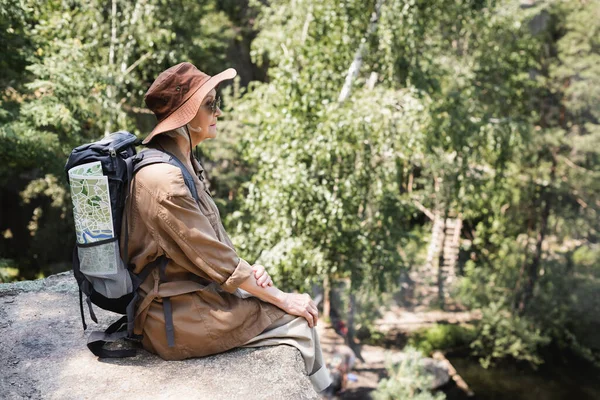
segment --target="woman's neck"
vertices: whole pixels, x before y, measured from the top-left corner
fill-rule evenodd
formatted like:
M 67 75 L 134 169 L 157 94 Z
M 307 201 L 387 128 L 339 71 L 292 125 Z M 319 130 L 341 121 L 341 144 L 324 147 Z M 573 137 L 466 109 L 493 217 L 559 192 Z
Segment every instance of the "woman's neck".
M 152 141 L 151 147 L 156 147 L 167 151 L 174 154 L 177 158 L 185 164 L 192 173 L 194 170 L 192 160 L 192 156 L 189 139 L 182 135 L 176 135 L 172 136 L 164 135 L 157 135 Z
M 177 135 L 173 137 L 171 137 L 176 143 L 179 150 L 181 154 L 185 155 L 187 160 L 191 159 L 191 153 L 192 147 L 190 139 L 188 137 L 181 135 Z

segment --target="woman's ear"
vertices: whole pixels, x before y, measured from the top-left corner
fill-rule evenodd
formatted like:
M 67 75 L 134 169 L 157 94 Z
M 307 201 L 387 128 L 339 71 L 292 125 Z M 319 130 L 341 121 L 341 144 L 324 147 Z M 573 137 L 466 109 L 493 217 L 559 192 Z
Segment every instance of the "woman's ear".
M 193 128 L 188 122 L 187 126 L 189 131 L 196 133 L 200 133 L 202 130 L 202 128 L 201 127 L 195 128 Z

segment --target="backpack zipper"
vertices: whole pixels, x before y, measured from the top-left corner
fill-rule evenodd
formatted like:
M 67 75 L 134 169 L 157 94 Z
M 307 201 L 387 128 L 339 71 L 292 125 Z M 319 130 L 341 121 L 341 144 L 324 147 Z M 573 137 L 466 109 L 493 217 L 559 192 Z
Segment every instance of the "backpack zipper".
M 111 162 L 113 169 L 116 169 L 116 160 L 117 154 L 114 147 L 110 147 L 109 149 L 109 153 L 111 157 Z

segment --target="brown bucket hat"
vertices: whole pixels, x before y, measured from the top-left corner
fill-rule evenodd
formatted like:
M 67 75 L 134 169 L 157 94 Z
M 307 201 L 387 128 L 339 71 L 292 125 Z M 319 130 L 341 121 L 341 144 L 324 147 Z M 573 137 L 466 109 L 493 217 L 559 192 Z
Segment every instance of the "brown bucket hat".
M 205 96 L 222 81 L 233 79 L 237 74 L 236 69 L 230 68 L 214 76 L 210 76 L 199 70 L 191 63 L 183 62 L 166 70 L 159 75 L 145 94 L 144 100 L 149 109 L 156 115 L 158 123 L 149 135 L 143 140 L 143 144 L 147 143 L 158 134 L 178 128 L 190 122 L 196 114 Z

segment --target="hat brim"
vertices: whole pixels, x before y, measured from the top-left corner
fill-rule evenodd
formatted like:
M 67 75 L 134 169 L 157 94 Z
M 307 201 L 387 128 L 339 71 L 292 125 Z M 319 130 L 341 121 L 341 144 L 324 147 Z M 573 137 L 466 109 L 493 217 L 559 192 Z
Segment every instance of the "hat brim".
M 209 78 L 189 99 L 176 110 L 166 118 L 157 124 L 150 134 L 143 140 L 142 144 L 147 144 L 152 138 L 161 133 L 170 131 L 185 125 L 191 121 L 196 115 L 203 100 L 210 91 L 223 81 L 234 79 L 237 75 L 237 71 L 233 68 L 229 68 L 222 72 Z

